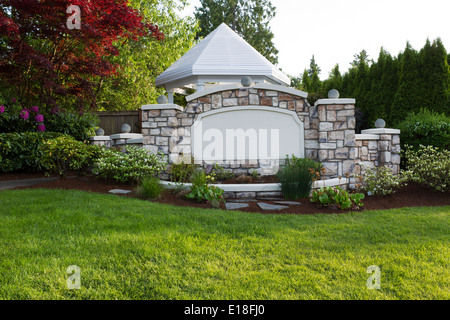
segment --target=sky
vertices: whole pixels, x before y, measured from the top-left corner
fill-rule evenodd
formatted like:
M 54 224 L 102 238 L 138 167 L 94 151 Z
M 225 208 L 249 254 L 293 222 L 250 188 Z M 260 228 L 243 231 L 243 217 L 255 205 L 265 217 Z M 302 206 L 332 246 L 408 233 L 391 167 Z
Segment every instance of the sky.
M 326 79 L 332 68 L 338 63 L 342 74 L 347 71 L 355 55 L 365 49 L 371 59 L 377 60 L 381 47 L 388 51 L 392 56 L 396 56 L 405 49 L 408 40 L 414 49 L 419 50 L 424 46 L 427 38 L 432 41 L 440 37 L 447 51 L 450 51 L 450 0 L 306 0 L 271 0 L 272 5 L 276 7 L 276 15 L 270 22 L 270 27 L 274 35 L 274 45 L 279 50 L 277 67 L 281 69 L 288 75 L 298 76 L 310 65 L 310 61 L 313 55 L 321 70 L 320 76 L 322 80 Z M 193 16 L 196 7 L 200 7 L 200 0 L 191 0 L 182 14 Z

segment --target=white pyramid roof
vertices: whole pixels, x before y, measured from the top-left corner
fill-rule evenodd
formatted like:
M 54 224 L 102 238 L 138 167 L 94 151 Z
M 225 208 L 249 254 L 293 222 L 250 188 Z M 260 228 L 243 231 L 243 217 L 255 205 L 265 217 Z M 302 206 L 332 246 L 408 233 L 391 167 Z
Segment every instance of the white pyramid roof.
M 223 22 L 219 27 L 212 32 L 156 78 L 156 86 L 163 87 L 167 90 L 171 90 L 176 88 L 191 87 L 200 83 L 211 82 L 228 83 L 232 82 L 236 83 L 240 83 L 242 76 L 250 76 L 254 82 L 277 84 L 285 86 L 290 86 L 290 79 Z

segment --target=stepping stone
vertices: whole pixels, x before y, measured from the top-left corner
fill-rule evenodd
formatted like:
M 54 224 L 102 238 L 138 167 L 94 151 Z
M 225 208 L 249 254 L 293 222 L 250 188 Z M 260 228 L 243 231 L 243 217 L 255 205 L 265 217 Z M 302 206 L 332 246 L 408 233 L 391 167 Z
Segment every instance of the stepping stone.
M 229 199 L 228 202 L 239 203 L 255 202 L 258 200 L 250 199 L 245 199 L 239 200 Z
M 250 206 L 249 205 L 248 203 L 234 203 L 226 202 L 225 205 L 226 209 L 229 210 L 233 210 L 245 208 Z
M 274 203 L 287 205 L 298 205 L 302 204 L 300 202 L 290 201 L 274 201 Z
M 131 190 L 117 189 L 112 189 L 114 190 L 110 190 L 109 193 L 116 194 L 128 194 L 132 192 Z
M 262 210 L 277 210 L 288 209 L 289 207 L 290 206 L 274 205 L 261 202 L 259 202 L 258 205 Z

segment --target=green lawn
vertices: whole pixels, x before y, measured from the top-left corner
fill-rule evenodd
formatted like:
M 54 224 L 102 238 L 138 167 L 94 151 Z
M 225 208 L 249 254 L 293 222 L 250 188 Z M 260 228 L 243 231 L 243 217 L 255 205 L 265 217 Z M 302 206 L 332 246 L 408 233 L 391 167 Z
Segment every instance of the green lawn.
M 0 191 L 0 299 L 281 299 L 450 299 L 450 207 L 410 208 L 336 215 L 270 215 L 176 207 L 114 196 L 74 191 L 30 189 Z M 78 265 L 81 271 L 81 290 L 68 290 L 66 281 L 69 276 L 65 271 L 69 265 Z M 367 285 L 367 268 L 372 265 L 381 267 L 381 289 L 368 290 Z

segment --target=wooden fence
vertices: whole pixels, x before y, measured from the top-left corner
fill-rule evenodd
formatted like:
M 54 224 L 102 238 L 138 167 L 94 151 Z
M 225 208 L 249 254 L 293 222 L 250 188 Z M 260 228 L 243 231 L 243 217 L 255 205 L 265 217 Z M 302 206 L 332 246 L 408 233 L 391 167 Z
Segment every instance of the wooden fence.
M 110 135 L 114 134 L 121 133 L 121 129 L 123 124 L 129 124 L 131 127 L 131 133 L 141 133 L 141 113 L 140 109 L 135 111 L 120 111 L 114 112 L 110 111 L 102 112 L 94 112 L 99 117 L 100 121 L 99 127 L 105 131 L 105 135 Z

